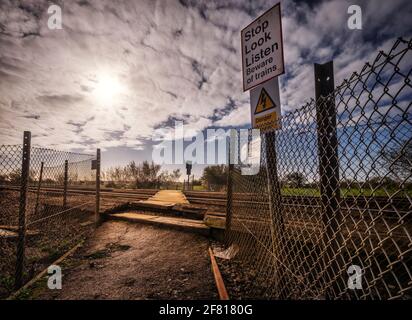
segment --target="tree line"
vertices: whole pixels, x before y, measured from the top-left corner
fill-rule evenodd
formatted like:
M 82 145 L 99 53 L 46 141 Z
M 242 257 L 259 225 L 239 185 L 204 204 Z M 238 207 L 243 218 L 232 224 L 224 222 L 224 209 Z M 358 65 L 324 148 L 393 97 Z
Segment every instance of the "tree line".
M 150 188 L 176 188 L 182 184 L 179 180 L 182 174 L 179 168 L 171 171 L 163 170 L 161 166 L 153 162 L 145 161 L 139 164 L 134 161 L 130 161 L 126 166 L 115 166 L 101 172 L 101 179 L 106 186 L 111 187 Z M 380 172 L 386 168 L 387 174 L 372 176 L 368 177 L 361 182 L 359 178 L 349 179 L 340 179 L 340 188 L 358 188 L 360 183 L 367 183 L 371 188 L 383 186 L 395 188 L 401 182 L 409 188 L 411 187 L 412 165 L 412 145 L 411 141 L 405 141 L 396 146 L 382 148 L 381 152 L 376 156 L 379 158 Z M 204 189 L 215 191 L 224 191 L 226 188 L 228 169 L 227 165 L 218 165 L 206 166 L 200 179 L 193 181 L 193 185 L 203 185 Z M 319 188 L 319 181 L 308 181 L 307 177 L 302 172 L 294 171 L 279 176 L 279 181 L 282 188 Z M 54 168 L 46 169 L 43 178 L 43 184 L 63 184 L 64 176 L 60 169 Z M 19 184 L 21 177 L 20 169 L 16 169 L 6 174 L 0 174 L 0 184 Z M 76 172 L 69 171 L 68 183 L 86 183 L 84 177 L 79 179 Z M 29 179 L 29 183 L 35 183 L 38 178 L 38 174 L 30 169 Z M 258 174 L 265 179 L 266 172 L 262 171 Z M 90 177 L 90 182 L 93 182 L 93 173 Z
M 138 165 L 134 160 L 124 166 L 115 166 L 103 171 L 101 174 L 101 179 L 105 182 L 107 187 L 126 187 L 146 189 L 147 188 L 159 188 L 162 186 L 177 186 L 181 173 L 180 169 L 175 169 L 170 172 L 166 170 L 162 170 L 161 165 L 155 164 L 154 162 L 144 161 Z

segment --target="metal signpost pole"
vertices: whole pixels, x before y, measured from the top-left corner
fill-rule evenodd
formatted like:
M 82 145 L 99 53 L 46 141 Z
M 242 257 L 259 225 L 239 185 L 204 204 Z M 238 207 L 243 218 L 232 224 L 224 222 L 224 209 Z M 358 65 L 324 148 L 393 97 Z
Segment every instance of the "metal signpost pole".
M 19 214 L 18 223 L 18 234 L 16 259 L 15 280 L 14 286 L 16 290 L 21 287 L 23 283 L 24 260 L 25 256 L 25 247 L 26 225 L 26 213 L 27 195 L 29 178 L 30 166 L 31 137 L 31 133 L 25 130 L 23 140 L 22 167 L 21 171 L 20 192 Z

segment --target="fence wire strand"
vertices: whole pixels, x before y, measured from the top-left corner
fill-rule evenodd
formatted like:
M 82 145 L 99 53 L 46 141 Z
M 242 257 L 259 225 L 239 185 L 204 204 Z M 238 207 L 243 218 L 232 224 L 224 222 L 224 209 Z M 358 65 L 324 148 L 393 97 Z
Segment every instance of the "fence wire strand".
M 21 203 L 22 171 L 22 164 L 23 146 L 17 145 L 1 145 L 0 150 L 0 297 L 7 297 L 15 288 L 15 268 L 22 267 L 22 275 L 21 284 L 27 282 L 51 263 L 80 241 L 94 229 L 96 171 L 92 169 L 92 160 L 96 159 L 94 155 L 66 152 L 33 146 L 30 149 L 30 164 L 27 183 L 27 194 L 25 210 L 25 234 L 24 251 L 17 250 L 19 238 L 19 207 Z
M 226 230 L 226 246 L 238 249 L 235 258 L 220 261 L 230 283 L 238 283 L 237 298 L 290 299 L 412 299 L 412 221 L 411 217 L 412 199 L 412 144 L 411 81 L 412 41 L 398 39 L 389 53 L 380 52 L 373 63 L 366 65 L 335 89 L 329 96 L 310 101 L 302 107 L 283 116 L 280 129 L 273 134 L 262 135 L 260 169 L 257 175 L 242 175 L 241 164 L 230 166 L 232 186 L 228 188 L 230 225 Z M 331 123 L 327 116 L 325 123 L 319 123 L 317 110 L 324 110 L 332 102 L 336 112 L 336 128 L 327 128 Z M 352 265 L 359 266 L 361 271 L 361 287 L 352 290 L 349 286 Z M 321 172 L 321 165 L 333 166 L 335 154 L 337 159 L 336 170 Z M 336 151 L 333 147 L 333 135 L 334 131 L 337 139 Z M 250 142 L 240 140 L 239 147 Z M 275 164 L 276 170 L 269 168 Z

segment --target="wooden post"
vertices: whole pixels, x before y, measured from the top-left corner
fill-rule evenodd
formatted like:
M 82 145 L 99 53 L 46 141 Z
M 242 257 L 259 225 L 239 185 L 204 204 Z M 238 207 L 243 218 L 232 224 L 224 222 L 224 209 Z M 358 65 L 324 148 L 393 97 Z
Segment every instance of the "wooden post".
M 325 270 L 325 280 L 329 281 L 332 279 L 326 279 L 327 275 L 333 274 L 333 270 L 338 270 L 339 266 L 333 256 L 339 248 L 339 240 L 337 235 L 341 222 L 341 215 L 339 209 L 339 199 L 340 195 L 339 184 L 339 169 L 336 112 L 334 97 L 334 84 L 333 61 L 322 64 L 314 64 L 316 104 L 317 124 L 318 145 L 319 163 L 320 189 L 324 228 L 324 242 L 326 246 L 326 252 L 323 260 L 325 264 L 331 263 L 330 267 Z M 327 295 L 332 298 L 331 292 Z
M 209 253 L 211 261 L 212 270 L 214 277 L 220 300 L 229 300 L 229 296 L 224 283 L 223 278 L 221 274 L 212 249 L 213 248 L 209 247 Z
M 100 149 L 97 149 L 96 154 L 96 199 L 95 216 L 95 220 L 97 226 L 100 222 L 100 178 L 101 158 L 101 154 Z
M 23 283 L 24 260 L 25 258 L 25 246 L 26 224 L 26 213 L 27 193 L 29 180 L 30 168 L 31 133 L 28 131 L 26 131 L 25 130 L 23 140 L 22 165 L 20 187 L 20 195 L 18 227 L 18 236 L 16 258 L 15 281 L 14 286 L 16 290 L 21 287 Z
M 68 160 L 65 160 L 64 171 L 64 182 L 63 199 L 63 208 L 66 208 L 67 206 L 67 197 L 68 179 Z
M 43 170 L 44 166 L 44 162 L 41 162 L 41 164 L 39 178 L 38 184 L 36 198 L 35 212 L 36 216 L 38 212 L 38 208 L 39 202 L 40 192 L 42 180 Z

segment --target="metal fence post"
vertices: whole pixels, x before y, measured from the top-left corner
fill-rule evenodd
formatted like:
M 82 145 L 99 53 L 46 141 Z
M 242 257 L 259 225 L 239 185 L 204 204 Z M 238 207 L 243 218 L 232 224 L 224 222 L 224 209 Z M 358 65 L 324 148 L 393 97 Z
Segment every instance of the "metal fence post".
M 100 149 L 97 149 L 96 154 L 96 200 L 95 217 L 95 221 L 97 225 L 100 221 L 100 178 L 101 158 L 101 153 Z
M 337 232 L 341 223 L 341 215 L 339 211 L 339 199 L 340 195 L 339 184 L 339 168 L 338 151 L 337 128 L 336 113 L 334 91 L 334 84 L 333 61 L 322 64 L 314 64 L 316 104 L 317 128 L 318 142 L 319 166 L 320 188 L 324 228 L 325 232 L 324 237 L 326 248 L 323 264 L 325 263 L 325 276 L 331 278 L 335 270 L 339 270 L 336 260 L 333 257 L 339 248 L 339 242 L 337 236 Z M 329 268 L 326 267 L 329 263 Z M 329 292 L 328 296 L 331 297 Z
M 40 193 L 41 186 L 42 180 L 43 170 L 44 166 L 44 162 L 41 162 L 41 164 L 39 178 L 38 184 L 36 197 L 35 214 L 39 213 L 38 212 L 38 209 Z
M 63 199 L 63 207 L 66 208 L 67 206 L 67 196 L 68 178 L 68 160 L 65 160 L 64 173 L 64 182 Z
M 30 158 L 31 138 L 31 134 L 28 130 L 24 132 L 23 142 L 22 165 L 20 187 L 20 195 L 18 227 L 18 236 L 16 258 L 15 283 L 15 290 L 21 287 L 23 283 L 24 257 L 25 259 L 25 246 L 26 224 L 26 213 L 27 193 L 29 180 L 30 170 Z
M 289 298 L 289 284 L 286 275 L 285 265 L 287 265 L 286 258 L 287 256 L 285 243 L 281 236 L 285 234 L 284 222 L 282 208 L 282 200 L 280 184 L 277 167 L 276 136 L 276 131 L 272 131 L 265 134 L 266 141 L 265 142 L 267 164 L 266 169 L 268 183 L 269 205 L 272 221 L 272 240 L 274 248 L 274 254 L 280 262 L 279 264 L 276 260 L 275 264 L 280 271 L 275 271 L 278 273 L 279 289 L 278 294 L 280 298 Z
M 228 153 L 228 160 L 227 187 L 226 209 L 225 232 L 225 244 L 228 245 L 231 227 L 232 218 L 232 214 L 233 192 L 233 168 L 234 170 L 233 156 L 231 150 L 232 145 L 229 140 L 228 146 L 229 144 Z

